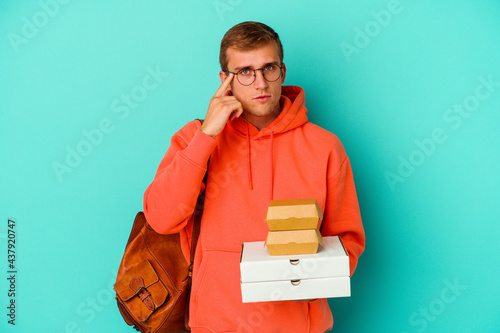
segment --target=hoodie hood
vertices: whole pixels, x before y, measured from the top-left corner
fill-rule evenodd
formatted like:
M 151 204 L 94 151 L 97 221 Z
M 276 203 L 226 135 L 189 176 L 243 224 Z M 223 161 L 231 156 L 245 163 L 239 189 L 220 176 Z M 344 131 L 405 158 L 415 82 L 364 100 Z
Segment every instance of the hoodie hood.
M 249 190 L 253 190 L 252 162 L 251 153 L 251 140 L 255 140 L 270 137 L 269 151 L 270 167 L 269 171 L 270 177 L 269 193 L 271 201 L 273 198 L 274 176 L 273 163 L 274 165 L 273 140 L 274 136 L 287 132 L 303 125 L 308 121 L 307 114 L 307 110 L 305 106 L 305 97 L 304 90 L 297 86 L 282 86 L 282 94 L 280 99 L 281 111 L 277 118 L 269 125 L 259 131 L 255 126 L 251 125 L 242 117 L 236 118 L 231 121 L 228 120 L 227 126 L 238 134 L 246 138 L 247 144 L 247 168 L 248 186 Z M 226 95 L 231 95 L 231 91 L 227 91 Z
M 277 135 L 296 128 L 304 124 L 308 121 L 307 112 L 305 105 L 305 97 L 304 90 L 297 86 L 282 86 L 282 95 L 280 99 L 281 109 L 282 109 L 278 117 L 270 124 L 260 131 L 254 126 L 249 126 L 248 122 L 242 117 L 236 118 L 231 121 L 228 121 L 228 126 L 235 131 L 243 136 L 253 139 L 257 139 L 263 137 L 271 136 L 271 134 Z M 227 91 L 226 95 L 231 95 L 231 91 Z

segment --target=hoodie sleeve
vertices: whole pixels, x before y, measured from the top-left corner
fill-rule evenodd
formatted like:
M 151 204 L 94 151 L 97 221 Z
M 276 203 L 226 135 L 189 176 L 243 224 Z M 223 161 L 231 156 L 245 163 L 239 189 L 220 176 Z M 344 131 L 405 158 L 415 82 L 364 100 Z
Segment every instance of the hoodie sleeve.
M 143 205 L 144 213 L 148 222 L 155 231 L 162 234 L 168 234 L 180 232 L 186 225 L 194 211 L 199 193 L 204 190 L 203 179 L 207 169 L 207 162 L 215 146 L 215 139 L 200 131 L 201 125 L 199 121 L 192 121 L 185 126 L 172 137 L 171 144 L 159 166 L 152 182 L 145 191 Z
M 358 259 L 364 250 L 365 246 L 365 235 L 360 213 L 350 162 L 347 156 L 343 153 L 343 160 L 340 161 L 340 168 L 338 167 L 339 163 L 331 163 L 331 174 L 329 174 L 327 184 L 327 197 L 324 218 L 324 225 L 321 233 L 326 236 L 336 235 L 340 236 L 349 255 L 350 271 L 351 277 L 356 267 Z

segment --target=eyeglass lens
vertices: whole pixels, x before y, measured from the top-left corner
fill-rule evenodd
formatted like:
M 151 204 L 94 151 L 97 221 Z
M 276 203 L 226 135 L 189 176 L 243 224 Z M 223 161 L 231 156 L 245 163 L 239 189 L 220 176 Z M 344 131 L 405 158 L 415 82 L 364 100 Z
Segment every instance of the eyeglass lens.
M 261 70 L 262 73 L 265 79 L 270 82 L 276 81 L 280 76 L 281 72 L 281 68 L 277 65 L 273 64 L 274 65 L 269 65 L 263 68 L 254 70 L 249 68 L 245 68 L 238 71 L 237 76 L 238 81 L 243 85 L 248 85 L 252 84 L 255 80 L 256 76 L 256 71 Z

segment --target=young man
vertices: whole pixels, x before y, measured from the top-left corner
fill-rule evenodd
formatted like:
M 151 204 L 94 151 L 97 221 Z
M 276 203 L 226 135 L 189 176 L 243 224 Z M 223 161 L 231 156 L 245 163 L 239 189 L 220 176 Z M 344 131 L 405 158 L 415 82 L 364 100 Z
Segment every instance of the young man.
M 242 242 L 264 241 L 269 230 L 264 219 L 270 200 L 316 198 L 324 214 L 322 236 L 340 235 L 349 254 L 351 276 L 364 249 L 365 239 L 349 160 L 338 138 L 334 135 L 308 121 L 303 89 L 295 86 L 283 86 L 286 74 L 281 43 L 277 34 L 269 26 L 255 22 L 244 22 L 233 27 L 225 35 L 221 43 L 220 60 L 221 66 L 220 77 L 222 84 L 210 101 L 203 125 L 198 121 L 191 121 L 173 136 L 170 147 L 160 164 L 154 179 L 144 194 L 144 211 L 148 221 L 155 230 L 161 233 L 181 233 L 184 254 L 189 260 L 189 246 L 192 229 L 192 217 L 199 191 L 206 191 L 205 209 L 202 217 L 200 237 L 196 249 L 190 305 L 190 325 L 193 332 L 324 332 L 332 328 L 333 318 L 326 299 L 253 303 L 242 303 L 239 264 Z M 209 160 L 207 184 L 202 183 Z

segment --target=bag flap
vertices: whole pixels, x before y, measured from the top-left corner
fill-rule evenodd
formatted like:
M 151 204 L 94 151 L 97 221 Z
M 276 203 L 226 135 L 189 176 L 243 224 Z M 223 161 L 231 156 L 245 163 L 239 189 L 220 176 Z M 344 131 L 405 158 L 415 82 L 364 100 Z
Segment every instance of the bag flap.
M 169 294 L 168 291 L 159 278 L 152 265 L 148 260 L 144 260 L 130 269 L 115 283 L 114 287 L 118 297 L 121 301 L 124 307 L 140 322 L 145 322 L 160 306 L 164 304 Z
M 122 301 L 127 301 L 138 293 L 141 288 L 147 289 L 154 284 L 159 282 L 159 278 L 151 264 L 148 260 L 144 260 L 131 268 L 115 283 L 114 288 L 117 294 Z M 165 288 L 165 295 L 158 295 L 159 297 L 153 297 L 162 303 L 168 294 L 168 292 Z

